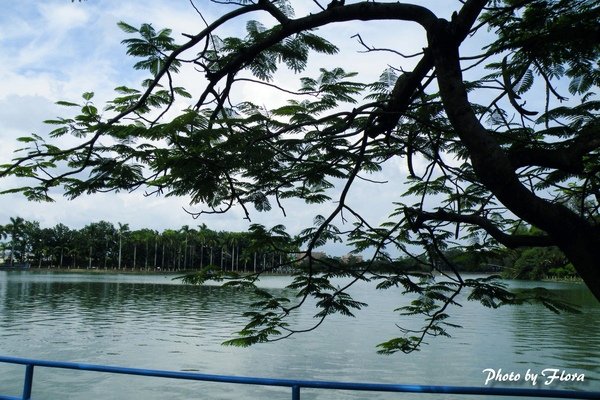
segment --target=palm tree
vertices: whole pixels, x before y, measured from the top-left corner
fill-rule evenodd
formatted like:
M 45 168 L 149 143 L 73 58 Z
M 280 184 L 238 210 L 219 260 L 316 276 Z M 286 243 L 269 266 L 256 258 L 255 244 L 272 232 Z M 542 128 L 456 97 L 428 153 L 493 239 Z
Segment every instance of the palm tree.
M 7 230 L 5 226 L 0 225 L 0 241 L 4 240 L 8 238 L 8 234 Z M 7 247 L 5 243 L 0 243 L 0 245 L 2 249 L 2 254 L 1 258 L 4 263 L 5 254 L 5 251 Z
M 177 231 L 171 229 L 167 229 L 163 231 L 162 236 L 163 247 L 162 266 L 164 270 L 165 264 L 165 255 L 167 249 L 169 252 L 169 256 L 170 256 L 167 260 L 169 269 L 176 268 L 177 264 L 178 255 L 178 251 L 175 251 L 177 246 L 176 245 L 178 242 L 179 236 Z M 165 245 L 168 245 L 166 249 L 165 250 Z
M 184 239 L 183 253 L 183 269 L 185 270 L 187 267 L 188 257 L 187 259 L 188 247 L 188 242 L 189 238 L 190 230 L 188 225 L 185 225 L 180 228 L 179 233 L 183 235 Z
M 165 232 L 163 231 L 160 236 L 161 243 L 162 243 L 161 262 L 161 269 L 163 269 L 164 271 L 165 261 L 165 246 L 166 240 L 164 234 Z
M 105 238 L 104 257 L 103 266 L 104 270 L 107 270 L 108 258 L 110 246 L 109 245 L 109 238 L 108 234 Z
M 10 223 L 5 227 L 8 233 L 10 234 L 11 238 L 10 245 L 11 243 L 10 264 L 12 266 L 14 266 L 15 251 L 15 247 L 19 238 L 23 235 L 23 231 L 25 224 L 25 220 L 20 217 L 10 217 Z
M 118 269 L 121 269 L 122 259 L 122 251 L 123 235 L 129 232 L 129 224 L 121 224 L 119 221 L 118 226 L 119 243 L 118 256 Z
M 154 270 L 158 269 L 157 268 L 157 259 L 158 241 L 160 237 L 158 231 L 153 231 L 154 239 Z
M 151 240 L 155 237 L 155 231 L 145 228 L 135 232 L 138 234 L 138 239 L 140 243 L 144 243 L 145 247 L 144 248 L 145 253 L 144 256 L 144 270 L 148 270 L 150 250 L 149 249 L 149 244 Z M 156 252 L 156 247 L 155 250 Z
M 25 230 L 28 244 L 27 248 L 28 252 L 32 256 L 31 261 L 37 258 L 38 268 L 42 268 L 42 263 L 47 260 L 49 251 L 51 247 L 52 230 L 48 228 L 41 229 L 38 221 L 31 222 L 26 220 L 26 228 Z M 47 264 L 49 268 L 51 263 Z
M 197 261 L 196 251 L 198 242 L 198 231 L 192 228 L 189 231 L 188 246 L 189 250 L 188 257 L 188 269 L 196 269 Z
M 200 241 L 201 245 L 200 264 L 200 268 L 203 269 L 204 250 L 206 243 L 210 236 L 210 229 L 207 228 L 206 224 L 201 224 L 203 225 L 199 225 L 198 237 Z M 212 255 L 211 257 L 211 264 L 212 262 Z
M 72 268 L 75 269 L 76 267 L 76 263 L 77 259 L 78 251 L 77 247 L 76 248 L 75 246 L 69 249 L 68 249 L 67 253 L 72 256 Z
M 133 252 L 132 269 L 133 271 L 136 267 L 137 255 L 137 246 L 138 242 L 140 239 L 139 231 L 133 231 L 130 236 L 131 240 L 131 242 L 133 245 Z
M 228 242 L 229 246 L 231 246 L 231 271 L 237 270 L 237 268 L 235 268 L 236 252 L 236 248 L 238 245 L 239 241 L 238 234 L 234 232 L 228 232 L 226 238 Z M 238 257 L 239 259 L 239 254 Z
M 109 255 L 114 254 L 114 248 L 116 241 L 117 232 L 112 223 L 105 221 L 101 221 L 91 223 L 87 225 L 79 231 L 75 231 L 74 237 L 76 238 L 74 245 L 79 248 L 79 255 L 88 253 L 88 259 L 87 268 L 92 268 L 93 264 L 107 266 Z
M 203 235 L 203 248 L 205 242 L 210 248 L 209 261 L 209 265 L 213 265 L 214 255 L 214 246 L 216 246 L 218 242 L 217 232 L 208 229 L 205 225 L 201 225 L 201 235 Z
M 227 244 L 227 241 L 225 235 L 227 234 L 224 232 L 219 232 L 219 235 L 217 239 L 219 244 L 220 244 L 221 249 L 220 264 L 220 269 L 223 270 L 224 266 L 224 249 Z
M 63 224 L 59 223 L 51 229 L 51 241 L 53 248 L 61 250 L 60 251 L 58 264 L 59 268 L 63 268 L 64 253 L 64 249 L 68 246 L 73 234 L 69 228 Z

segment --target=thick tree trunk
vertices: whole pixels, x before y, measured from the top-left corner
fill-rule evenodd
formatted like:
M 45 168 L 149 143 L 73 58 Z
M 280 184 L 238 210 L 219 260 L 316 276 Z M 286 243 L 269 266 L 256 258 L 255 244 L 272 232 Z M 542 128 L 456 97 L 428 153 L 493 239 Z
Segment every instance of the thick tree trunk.
M 598 230 L 567 208 L 559 204 L 549 202 L 537 196 L 526 188 L 519 180 L 507 154 L 480 123 L 469 102 L 463 82 L 458 49 L 459 41 L 456 37 L 452 24 L 440 19 L 437 27 L 429 31 L 429 40 L 434 60 L 441 97 L 450 121 L 462 142 L 468 149 L 474 171 L 483 183 L 498 199 L 505 207 L 524 220 L 545 231 L 572 262 L 577 271 L 596 298 L 600 301 L 600 237 Z

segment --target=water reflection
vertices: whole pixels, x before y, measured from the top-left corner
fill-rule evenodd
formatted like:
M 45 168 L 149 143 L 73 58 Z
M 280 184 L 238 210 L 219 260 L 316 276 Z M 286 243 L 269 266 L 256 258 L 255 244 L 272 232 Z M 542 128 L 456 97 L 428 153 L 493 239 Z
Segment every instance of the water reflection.
M 513 312 L 510 328 L 513 340 L 513 347 L 517 363 L 533 367 L 540 371 L 546 368 L 556 368 L 570 372 L 584 372 L 586 376 L 586 387 L 599 387 L 600 365 L 600 307 L 589 291 L 582 289 L 581 284 L 571 283 L 550 283 L 545 286 L 554 292 L 560 298 L 579 306 L 582 314 L 574 314 L 566 313 L 554 316 L 541 306 L 537 305 L 512 308 Z M 582 387 L 581 382 L 564 383 L 564 388 L 577 389 Z
M 417 354 L 386 357 L 375 354 L 375 345 L 399 334 L 395 324 L 404 322 L 392 311 L 407 301 L 399 292 L 376 292 L 372 286 L 362 283 L 353 290 L 358 299 L 371 304 L 353 319 L 334 316 L 317 331 L 290 340 L 243 349 L 220 346 L 246 321 L 240 315 L 255 300 L 249 292 L 231 289 L 181 285 L 164 276 L 88 275 L 62 275 L 0 272 L 0 354 L 36 358 L 212 373 L 331 380 L 460 385 L 483 385 L 485 368 L 519 371 L 530 369 L 556 368 L 586 372 L 586 390 L 600 390 L 600 333 L 600 307 L 588 291 L 576 284 L 545 284 L 582 308 L 582 315 L 556 315 L 537 306 L 515 307 L 489 310 L 475 303 L 464 302 L 461 309 L 450 310 L 453 322 L 464 327 L 450 332 L 455 337 L 434 339 Z M 196 398 L 199 390 L 212 398 L 290 398 L 287 390 L 212 384 L 188 383 L 120 377 L 98 374 L 41 370 L 36 372 L 36 393 L 43 398 L 110 398 L 106 390 L 115 390 L 122 399 L 163 399 L 168 390 L 169 399 Z M 398 399 L 402 396 L 341 392 L 306 391 L 305 399 Z M 22 381 L 22 370 L 0 365 L 0 387 L 17 394 Z M 314 310 L 308 306 L 291 322 L 303 327 L 311 323 Z M 284 295 L 285 277 L 271 277 L 263 284 Z M 580 382 L 551 387 L 582 389 Z M 440 399 L 434 396 L 418 396 L 417 400 Z

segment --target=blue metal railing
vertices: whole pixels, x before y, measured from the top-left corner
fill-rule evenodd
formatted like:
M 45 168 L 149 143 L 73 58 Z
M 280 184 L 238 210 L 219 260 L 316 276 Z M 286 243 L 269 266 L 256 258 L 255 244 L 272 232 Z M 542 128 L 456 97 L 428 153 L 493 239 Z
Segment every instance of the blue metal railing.
M 9 396 L 0 394 L 0 400 L 31 400 L 34 367 L 40 367 L 66 369 L 154 377 L 177 379 L 253 385 L 287 387 L 291 389 L 292 395 L 292 400 L 300 400 L 300 388 L 327 389 L 362 391 L 442 394 L 481 395 L 512 396 L 542 398 L 593 399 L 600 400 L 600 392 L 585 392 L 561 390 L 484 387 L 454 386 L 384 384 L 324 381 L 296 380 L 204 374 L 174 371 L 131 368 L 77 363 L 40 360 L 0 356 L 0 363 L 20 364 L 25 366 L 25 375 L 22 397 Z

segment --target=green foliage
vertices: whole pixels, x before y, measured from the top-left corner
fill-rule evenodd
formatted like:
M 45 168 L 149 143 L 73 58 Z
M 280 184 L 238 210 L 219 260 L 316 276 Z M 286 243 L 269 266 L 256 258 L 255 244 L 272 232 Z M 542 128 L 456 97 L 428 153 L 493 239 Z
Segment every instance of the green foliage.
M 549 268 L 548 273 L 549 276 L 559 278 L 570 278 L 577 277 L 577 272 L 574 267 L 571 263 L 567 263 L 566 265 L 559 267 Z
M 539 280 L 551 276 L 567 276 L 569 271 L 568 264 L 568 260 L 564 254 L 556 247 L 551 247 L 547 248 L 531 248 L 518 251 L 514 257 L 514 262 L 508 268 L 504 270 L 503 275 L 508 278 L 516 279 Z M 575 271 L 571 266 L 572 273 L 569 275 L 576 276 Z
M 484 10 L 482 1 L 455 2 L 459 10 L 451 21 L 443 21 L 421 6 L 386 2 L 387 17 L 418 22 L 427 32 L 428 44 L 411 72 L 406 64 L 386 66 L 374 82 L 365 82 L 349 65 L 309 70 L 310 54 L 336 55 L 340 48 L 316 33 L 319 27 L 350 20 L 379 20 L 383 5 L 370 2 L 355 3 L 296 17 L 290 0 L 235 2 L 222 18 L 177 45 L 170 30 L 120 22 L 127 54 L 137 59 L 134 68 L 149 74 L 138 87 L 117 86 L 114 98 L 100 108 L 91 92 L 84 93 L 81 101 L 60 101 L 70 116 L 48 120 L 49 132 L 46 136 L 32 134 L 18 139 L 24 146 L 13 161 L 0 165 L 0 177 L 13 176 L 23 182 L 1 193 L 21 193 L 34 201 L 50 201 L 60 187 L 69 198 L 99 192 L 144 189 L 148 194 L 189 197 L 190 203 L 207 207 L 203 212 L 220 214 L 238 206 L 249 221 L 256 212 L 288 212 L 300 202 L 320 206 L 294 238 L 281 227 L 250 226 L 250 233 L 222 241 L 223 236 L 203 228 L 193 237 L 212 252 L 201 254 L 199 273 L 183 278 L 186 283 L 223 282 L 240 290 L 253 290 L 257 297 L 245 328 L 227 344 L 241 346 L 278 339 L 316 328 L 330 313 L 351 316 L 366 305 L 352 297 L 350 288 L 358 281 L 373 281 L 381 290 L 399 288 L 412 302 L 397 310 L 401 319 L 419 316 L 425 323 L 413 330 L 402 328 L 400 336 L 379 346 L 384 354 L 415 351 L 427 337 L 448 335 L 450 309 L 465 301 L 476 301 L 490 308 L 536 301 L 555 311 L 571 309 L 545 292 L 513 293 L 493 278 L 465 279 L 460 271 L 491 265 L 509 266 L 509 276 L 536 279 L 549 274 L 567 275 L 572 267 L 581 271 L 597 249 L 574 241 L 598 242 L 600 173 L 597 141 L 600 76 L 598 26 L 600 3 L 596 0 L 492 0 Z M 385 174 L 389 190 L 395 193 L 389 217 L 360 212 L 351 201 L 360 180 L 371 198 L 379 196 L 379 174 Z M 252 285 L 259 273 L 275 269 L 293 273 L 292 297 L 276 298 Z M 241 80 L 262 89 L 288 92 L 290 100 L 267 108 L 256 98 L 238 98 Z M 316 256 L 318 247 L 335 242 L 347 242 L 355 253 L 368 252 L 370 259 L 354 263 Z M 453 60 L 456 54 L 465 57 L 461 42 L 471 40 L 470 31 L 486 28 L 491 32 L 479 55 Z M 181 260 L 181 234 L 171 231 L 159 235 L 174 266 Z M 311 328 L 289 325 L 295 309 L 314 303 L 316 322 Z M 178 85 L 185 65 L 200 71 L 191 91 Z M 232 22 L 246 29 L 240 37 L 220 37 L 222 24 Z M 299 83 L 275 81 L 276 73 L 283 65 L 298 76 Z M 236 253 L 251 276 L 241 274 Z M 70 148 L 61 141 L 66 136 L 78 143 Z M 176 100 L 190 103 L 183 109 L 175 110 Z M 590 252 L 590 257 L 578 257 L 575 248 Z M 589 273 L 587 283 L 595 291 L 597 284 Z M 374 58 L 379 49 L 366 46 Z M 528 226 L 540 226 L 539 232 L 528 231 Z M 100 227 L 89 227 L 90 238 Z M 507 251 L 503 246 L 528 249 Z
M 148 70 L 156 77 L 165 66 L 167 59 L 167 53 L 171 52 L 177 48 L 171 35 L 172 30 L 168 29 L 163 29 L 157 32 L 150 24 L 142 24 L 139 29 L 123 22 L 119 22 L 118 25 L 125 33 L 137 33 L 141 37 L 126 39 L 121 42 L 127 46 L 127 54 L 136 57 L 145 58 L 133 65 L 135 69 L 144 70 Z M 169 63 L 168 69 L 173 72 L 177 72 L 180 64 L 178 60 Z
M 12 247 L 17 260 L 46 268 L 105 269 L 119 269 L 154 271 L 188 271 L 186 275 L 177 278 L 188 284 L 203 284 L 209 282 L 222 282 L 225 286 L 258 290 L 252 283 L 260 272 L 282 273 L 293 260 L 289 253 L 296 250 L 293 239 L 283 235 L 283 225 L 268 229 L 260 225 L 253 225 L 251 232 L 215 232 L 202 225 L 197 229 L 184 226 L 177 230 L 167 229 L 161 232 L 145 228 L 131 231 L 127 224 L 115 226 L 107 221 L 93 222 L 78 230 L 59 224 L 51 228 L 41 228 L 39 222 L 16 217 L 10 219 L 10 223 L 0 227 L 0 241 L 8 239 L 8 248 Z

